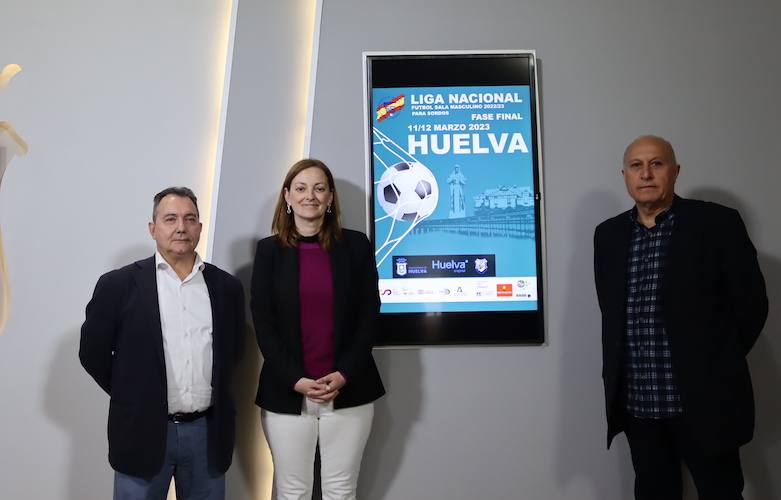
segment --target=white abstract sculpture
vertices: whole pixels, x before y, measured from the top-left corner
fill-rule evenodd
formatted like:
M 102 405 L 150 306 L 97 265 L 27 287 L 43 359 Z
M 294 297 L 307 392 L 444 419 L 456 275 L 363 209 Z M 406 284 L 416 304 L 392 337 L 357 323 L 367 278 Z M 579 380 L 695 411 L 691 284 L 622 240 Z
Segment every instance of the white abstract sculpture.
M 2 185 L 2 181 L 6 168 L 13 158 L 24 154 L 28 151 L 28 147 L 24 140 L 18 135 L 10 123 L 0 120 L 0 188 Z M 8 275 L 2 241 L 2 234 L 0 231 L 0 334 L 2 333 L 8 318 L 10 306 L 10 291 Z M 21 71 L 21 67 L 13 63 L 4 67 L 0 73 L 0 90 L 4 89 L 14 75 Z

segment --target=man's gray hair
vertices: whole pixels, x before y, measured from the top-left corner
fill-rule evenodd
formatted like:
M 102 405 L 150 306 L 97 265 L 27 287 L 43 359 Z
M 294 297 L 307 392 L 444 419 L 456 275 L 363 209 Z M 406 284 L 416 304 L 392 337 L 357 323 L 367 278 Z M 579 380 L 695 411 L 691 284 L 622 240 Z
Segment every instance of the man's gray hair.
M 173 194 L 174 195 L 182 197 L 186 197 L 190 199 L 194 205 L 196 210 L 196 215 L 200 216 L 197 203 L 197 198 L 192 190 L 186 187 L 169 187 L 156 194 L 153 200 L 153 208 L 152 221 L 154 222 L 156 217 L 156 213 L 161 200 L 166 196 Z

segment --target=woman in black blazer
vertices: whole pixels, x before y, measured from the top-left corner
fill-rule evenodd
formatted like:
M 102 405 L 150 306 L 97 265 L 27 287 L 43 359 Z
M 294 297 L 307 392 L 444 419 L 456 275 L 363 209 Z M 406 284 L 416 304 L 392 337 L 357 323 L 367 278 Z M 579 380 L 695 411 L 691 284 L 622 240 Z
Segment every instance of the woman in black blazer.
M 305 159 L 294 164 L 287 174 L 280 192 L 272 224 L 273 235 L 260 241 L 257 246 L 251 285 L 251 308 L 258 343 L 264 359 L 256 402 L 262 408 L 261 420 L 271 450 L 275 471 L 275 485 L 278 499 L 311 499 L 315 446 L 320 445 L 323 499 L 354 499 L 361 459 L 373 419 L 373 402 L 385 393 L 371 352 L 379 309 L 377 274 L 372 247 L 363 233 L 340 228 L 339 205 L 332 174 L 326 165 L 319 160 Z

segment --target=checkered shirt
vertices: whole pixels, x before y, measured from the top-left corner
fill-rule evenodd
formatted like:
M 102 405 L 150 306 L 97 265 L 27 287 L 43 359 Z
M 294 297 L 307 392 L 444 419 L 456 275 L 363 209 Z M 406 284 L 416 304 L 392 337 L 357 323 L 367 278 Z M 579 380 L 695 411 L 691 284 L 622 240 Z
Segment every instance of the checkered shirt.
M 647 228 L 638 222 L 636 208 L 630 214 L 633 224 L 632 236 L 627 263 L 626 336 L 624 346 L 626 398 L 626 411 L 635 418 L 670 418 L 680 415 L 683 411 L 673 369 L 670 349 L 662 312 L 661 285 L 674 223 L 674 214 L 672 208 L 658 215 L 653 228 Z

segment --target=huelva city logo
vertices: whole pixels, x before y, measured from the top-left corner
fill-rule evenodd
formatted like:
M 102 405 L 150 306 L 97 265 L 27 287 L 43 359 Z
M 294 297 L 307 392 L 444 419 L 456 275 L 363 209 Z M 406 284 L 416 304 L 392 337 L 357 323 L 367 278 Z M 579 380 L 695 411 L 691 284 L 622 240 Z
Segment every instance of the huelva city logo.
M 2 181 L 7 167 L 14 157 L 26 154 L 28 150 L 27 144 L 17 133 L 9 122 L 0 120 L 0 197 L 2 193 Z M 8 272 L 4 253 L 1 228 L 0 229 L 0 334 L 2 333 L 9 316 L 10 308 L 10 289 Z M 13 77 L 22 70 L 18 64 L 8 64 L 0 72 L 0 92 L 6 88 Z

